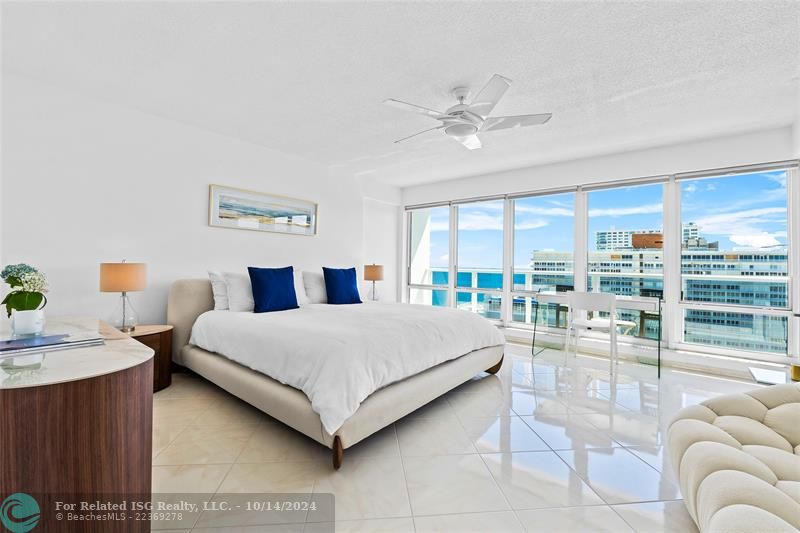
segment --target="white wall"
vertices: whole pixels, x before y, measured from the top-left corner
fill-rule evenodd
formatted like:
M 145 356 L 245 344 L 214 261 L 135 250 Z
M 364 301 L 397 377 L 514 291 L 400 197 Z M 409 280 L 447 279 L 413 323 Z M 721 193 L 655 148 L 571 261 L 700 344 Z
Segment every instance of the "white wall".
M 98 293 L 98 262 L 124 259 L 148 263 L 148 290 L 130 295 L 143 323 L 163 323 L 168 285 L 180 277 L 204 277 L 208 269 L 243 270 L 247 265 L 281 266 L 292 263 L 297 268 L 362 265 L 366 261 L 379 260 L 388 266 L 384 293 L 396 278 L 397 230 L 399 190 L 395 192 L 394 206 L 365 199 L 361 184 L 354 178 L 331 175 L 325 168 L 275 151 L 123 107 L 91 100 L 65 90 L 4 73 L 3 85 L 2 192 L 0 221 L 3 264 L 25 261 L 43 269 L 52 284 L 47 309 L 49 315 L 83 315 L 107 318 L 114 310 L 118 296 Z M 208 184 L 216 183 L 308 199 L 320 203 L 318 236 L 308 237 L 216 228 L 207 226 Z M 392 190 L 380 190 L 382 196 L 392 195 Z M 364 218 L 371 220 L 367 231 Z
M 796 102 L 795 117 L 793 125 L 793 153 L 795 158 L 800 158 L 800 87 L 798 87 Z
M 384 264 L 384 280 L 376 284 L 380 301 L 393 302 L 400 301 L 400 262 L 402 258 L 401 239 L 402 230 L 401 223 L 403 213 L 402 206 L 402 195 L 399 188 L 369 179 L 362 179 L 361 184 L 362 195 L 364 196 L 363 215 L 364 263 Z M 366 282 L 362 287 L 362 296 L 369 297 L 372 283 Z
M 376 284 L 379 300 L 390 302 L 399 301 L 399 263 L 401 259 L 402 252 L 399 246 L 400 240 L 400 221 L 402 212 L 398 202 L 388 202 L 384 200 L 365 198 L 364 203 L 364 258 L 365 264 L 373 263 L 384 265 L 384 280 Z M 370 283 L 362 291 L 363 297 L 369 297 Z
M 403 189 L 403 204 L 407 205 L 499 194 L 520 192 L 630 178 L 643 177 L 789 159 L 797 157 L 793 144 L 792 127 L 782 128 L 627 152 L 457 179 Z

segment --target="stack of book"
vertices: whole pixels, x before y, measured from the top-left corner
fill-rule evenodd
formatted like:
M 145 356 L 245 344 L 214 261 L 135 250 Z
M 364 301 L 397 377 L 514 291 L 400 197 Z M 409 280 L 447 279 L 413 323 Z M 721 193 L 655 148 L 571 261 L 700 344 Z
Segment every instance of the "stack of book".
M 99 345 L 103 344 L 103 339 L 98 331 L 84 328 L 68 327 L 70 328 L 54 328 L 41 335 L 13 337 L 0 337 L 0 359 L 8 357 L 15 357 L 37 353 L 47 352 Z

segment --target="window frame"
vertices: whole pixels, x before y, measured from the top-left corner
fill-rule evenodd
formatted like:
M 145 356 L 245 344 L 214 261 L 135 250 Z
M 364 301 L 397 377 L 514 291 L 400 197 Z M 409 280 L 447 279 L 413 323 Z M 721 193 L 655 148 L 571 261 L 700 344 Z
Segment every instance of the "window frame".
M 536 295 L 534 291 L 514 290 L 513 285 L 514 226 L 514 199 L 575 192 L 574 208 L 573 271 L 575 291 L 586 290 L 588 268 L 588 193 L 594 190 L 663 183 L 663 296 L 662 347 L 676 352 L 701 353 L 769 362 L 786 363 L 787 356 L 683 342 L 683 318 L 686 309 L 692 309 L 788 317 L 787 354 L 795 354 L 800 346 L 800 182 L 799 160 L 787 160 L 754 165 L 731 167 L 694 172 L 672 173 L 641 178 L 613 180 L 597 183 L 471 198 L 434 203 L 405 206 L 403 229 L 406 234 L 403 245 L 405 258 L 402 299 L 408 302 L 410 289 L 447 290 L 448 307 L 456 307 L 457 292 L 496 294 L 502 298 L 501 319 L 491 321 L 499 326 L 523 330 L 532 330 L 534 325 L 513 321 L 513 297 L 530 297 Z M 682 279 L 681 268 L 682 219 L 680 182 L 690 179 L 760 172 L 770 170 L 787 170 L 788 260 L 788 308 L 780 309 L 734 304 L 715 304 L 681 300 Z M 458 204 L 504 199 L 502 289 L 488 289 L 456 286 L 458 251 Z M 449 205 L 449 273 L 447 286 L 414 284 L 408 282 L 410 263 L 410 211 L 416 209 Z M 633 346 L 655 347 L 657 340 L 626 336 L 624 342 Z M 544 334 L 564 335 L 564 329 L 540 325 L 536 329 Z
M 549 196 L 573 193 L 573 246 L 572 255 L 573 269 L 572 274 L 574 287 L 577 282 L 577 275 L 578 265 L 576 257 L 576 242 L 579 233 L 578 200 L 580 193 L 580 187 L 568 187 L 570 188 L 550 189 L 533 193 L 510 195 L 507 199 L 506 210 L 508 217 L 505 234 L 507 254 L 506 263 L 507 268 L 503 283 L 506 288 L 504 301 L 507 307 L 504 322 L 507 326 L 520 329 L 533 330 L 535 324 L 526 322 L 513 321 L 513 302 L 515 297 L 522 298 L 535 298 L 537 291 L 527 291 L 523 289 L 515 289 L 513 281 L 514 267 L 516 211 L 516 201 L 535 197 L 539 198 Z M 536 327 L 537 331 L 548 332 L 559 334 L 563 333 L 564 329 L 541 324 Z
M 700 302 L 683 299 L 682 291 L 684 276 L 682 272 L 682 250 L 678 247 L 677 256 L 670 259 L 677 270 L 677 296 L 670 309 L 670 314 L 677 327 L 673 328 L 671 348 L 682 350 L 769 361 L 775 358 L 786 358 L 795 353 L 798 346 L 798 325 L 792 314 L 797 314 L 798 298 L 796 293 L 798 253 L 800 253 L 797 227 L 800 217 L 795 208 L 800 206 L 797 197 L 798 161 L 731 167 L 713 170 L 675 174 L 672 179 L 676 190 L 674 196 L 674 211 L 677 215 L 677 230 L 682 241 L 683 203 L 680 184 L 692 180 L 750 174 L 775 170 L 785 170 L 787 175 L 787 196 L 786 200 L 787 230 L 787 308 L 782 308 L 737 304 L 724 304 L 713 302 Z M 787 355 L 719 347 L 686 341 L 684 319 L 687 310 L 694 310 L 783 317 L 787 318 Z
M 402 293 L 402 302 L 410 302 L 411 289 L 435 290 L 446 291 L 448 306 L 452 306 L 451 298 L 452 292 L 452 265 L 453 261 L 452 250 L 453 246 L 452 225 L 453 210 L 450 202 L 442 202 L 437 203 L 405 208 L 404 213 L 405 220 L 403 226 L 405 235 L 404 240 L 404 266 L 403 273 L 404 287 Z M 448 285 L 440 285 L 416 283 L 411 282 L 411 271 L 412 265 L 411 248 L 412 228 L 413 220 L 412 211 L 419 209 L 428 209 L 438 207 L 448 207 L 449 211 L 448 244 L 449 253 L 448 262 Z
M 449 290 L 449 301 L 451 307 L 458 308 L 458 293 L 485 294 L 501 297 L 501 315 L 499 319 L 486 318 L 491 322 L 500 326 L 505 326 L 506 310 L 505 286 L 506 282 L 505 268 L 506 258 L 506 242 L 507 226 L 506 222 L 507 212 L 507 199 L 503 196 L 490 196 L 482 198 L 474 198 L 466 200 L 455 201 L 451 203 L 450 220 L 450 233 L 451 237 L 450 248 L 451 257 L 454 258 L 450 261 Z M 458 262 L 459 206 L 500 200 L 503 199 L 503 225 L 501 239 L 503 243 L 503 250 L 501 254 L 501 264 L 502 287 L 498 289 L 493 289 L 474 287 L 459 287 L 457 283 L 459 268 Z

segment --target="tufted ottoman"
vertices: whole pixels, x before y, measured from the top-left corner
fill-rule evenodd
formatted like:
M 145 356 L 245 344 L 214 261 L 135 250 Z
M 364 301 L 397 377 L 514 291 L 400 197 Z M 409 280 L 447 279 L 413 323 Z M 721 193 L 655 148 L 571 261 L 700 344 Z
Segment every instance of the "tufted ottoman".
M 667 448 L 673 467 L 677 474 L 688 511 L 702 532 L 770 532 L 797 531 L 800 527 L 800 418 L 800 384 L 788 384 L 755 390 L 745 394 L 735 394 L 718 397 L 680 411 L 668 429 Z

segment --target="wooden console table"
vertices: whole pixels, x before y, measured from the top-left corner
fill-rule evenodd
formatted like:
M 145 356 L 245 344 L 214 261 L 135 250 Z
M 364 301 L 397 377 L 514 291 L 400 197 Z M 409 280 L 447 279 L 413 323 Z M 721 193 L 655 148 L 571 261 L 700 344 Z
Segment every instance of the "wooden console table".
M 150 521 L 88 521 L 71 523 L 55 520 L 54 501 L 121 501 L 127 499 L 149 499 L 151 495 L 153 350 L 97 320 L 63 319 L 64 323 L 96 325 L 106 340 L 103 345 L 47 353 L 40 369 L 20 370 L 0 367 L 0 498 L 15 493 L 25 493 L 36 499 L 41 510 L 40 521 L 36 529 L 43 531 L 81 531 L 150 532 Z M 58 320 L 48 319 L 49 328 Z

